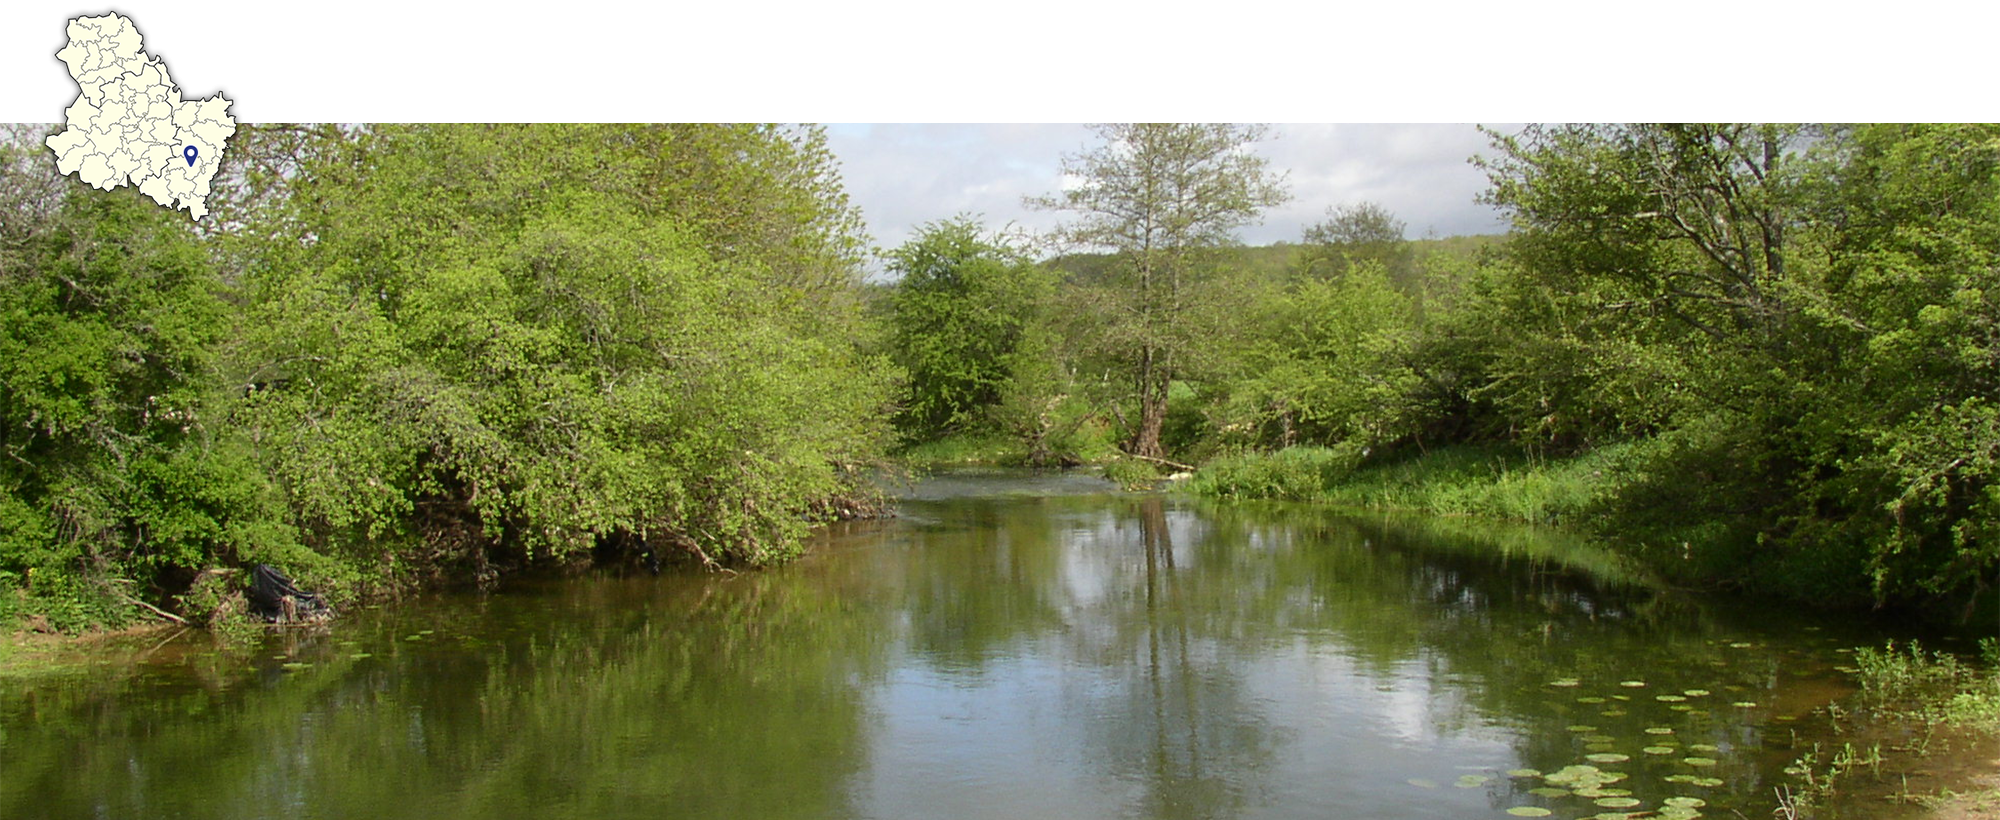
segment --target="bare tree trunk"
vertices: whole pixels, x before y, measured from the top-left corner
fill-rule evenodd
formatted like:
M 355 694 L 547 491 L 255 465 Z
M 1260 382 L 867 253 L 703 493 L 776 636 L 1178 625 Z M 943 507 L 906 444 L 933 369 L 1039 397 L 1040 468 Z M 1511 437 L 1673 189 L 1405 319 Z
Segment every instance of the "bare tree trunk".
M 1142 387 L 1140 399 L 1140 421 L 1127 451 L 1135 455 L 1155 459 L 1165 457 L 1160 441 L 1166 409 L 1167 390 L 1164 385 L 1147 384 Z

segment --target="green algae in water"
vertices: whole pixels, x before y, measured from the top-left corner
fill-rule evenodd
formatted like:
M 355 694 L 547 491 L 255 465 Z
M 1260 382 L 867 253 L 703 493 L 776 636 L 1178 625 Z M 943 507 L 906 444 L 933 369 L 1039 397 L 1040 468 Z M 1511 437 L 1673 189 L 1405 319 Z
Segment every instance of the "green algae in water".
M 1565 727 L 1566 731 L 1579 733 L 1592 732 L 1596 731 L 1597 727 L 1591 725 L 1575 724 Z

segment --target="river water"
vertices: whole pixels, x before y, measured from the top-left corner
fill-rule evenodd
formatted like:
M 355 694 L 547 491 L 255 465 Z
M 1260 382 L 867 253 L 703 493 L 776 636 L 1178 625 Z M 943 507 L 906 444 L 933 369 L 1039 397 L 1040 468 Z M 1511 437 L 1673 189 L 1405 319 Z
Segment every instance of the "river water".
M 199 633 L 107 651 L 87 673 L 0 681 L 0 818 L 1503 818 L 1514 816 L 1770 817 L 1775 787 L 1799 785 L 1782 769 L 1830 731 L 1818 708 L 1852 691 L 1844 648 L 1882 640 L 1769 608 L 1730 607 L 1662 587 L 1616 557 L 1550 532 L 1437 520 L 1355 517 L 1305 507 L 1121 494 L 1084 474 L 954 473 L 910 487 L 896 519 L 831 527 L 800 562 L 758 573 L 540 579 L 351 612 L 324 629 L 282 631 L 249 648 L 219 649 Z

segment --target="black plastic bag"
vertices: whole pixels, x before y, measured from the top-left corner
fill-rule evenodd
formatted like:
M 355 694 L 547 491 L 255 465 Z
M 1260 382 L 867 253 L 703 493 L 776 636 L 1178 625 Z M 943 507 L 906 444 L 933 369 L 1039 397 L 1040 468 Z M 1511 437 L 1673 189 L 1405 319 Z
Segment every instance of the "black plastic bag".
M 252 612 L 270 623 L 290 623 L 323 621 L 331 617 L 331 611 L 317 593 L 302 591 L 295 587 L 289 578 L 271 566 L 260 564 L 253 569 L 249 596 Z

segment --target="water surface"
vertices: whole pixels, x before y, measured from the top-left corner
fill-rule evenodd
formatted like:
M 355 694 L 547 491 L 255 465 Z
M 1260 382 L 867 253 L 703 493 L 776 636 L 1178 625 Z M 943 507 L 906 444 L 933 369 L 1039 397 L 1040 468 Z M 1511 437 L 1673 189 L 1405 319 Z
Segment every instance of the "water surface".
M 281 632 L 249 650 L 221 651 L 195 634 L 110 657 L 88 675 L 0 682 L 0 817 L 231 818 L 1463 818 L 1649 812 L 1665 817 L 1768 817 L 1785 767 L 1826 730 L 1813 710 L 1851 690 L 1839 648 L 1878 641 L 1771 611 L 1735 611 L 1660 587 L 1616 557 L 1547 531 L 1341 514 L 1301 507 L 1117 494 L 1090 476 L 954 473 L 911 487 L 898 519 L 832 527 L 799 563 L 746 575 L 591 576 L 518 582 L 492 593 L 452 593 L 348 614 L 325 630 Z

